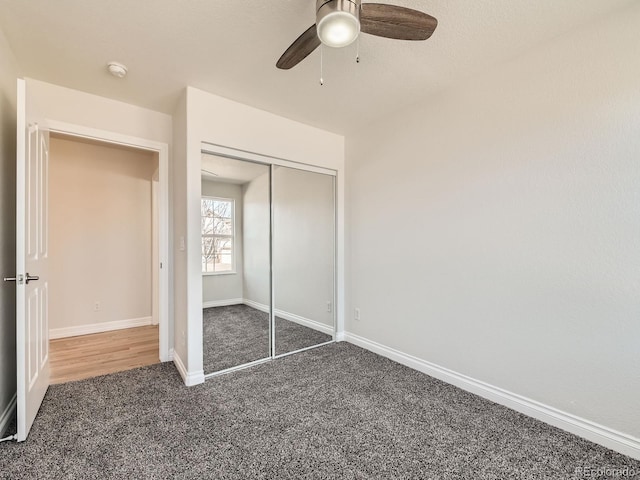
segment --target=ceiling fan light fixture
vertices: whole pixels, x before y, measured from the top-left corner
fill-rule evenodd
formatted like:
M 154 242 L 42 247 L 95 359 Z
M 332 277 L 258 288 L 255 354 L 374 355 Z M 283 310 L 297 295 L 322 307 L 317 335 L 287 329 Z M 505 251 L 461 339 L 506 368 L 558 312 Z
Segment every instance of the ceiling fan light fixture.
M 276 63 L 277 68 L 287 70 L 294 67 L 307 57 L 322 44 L 333 47 L 345 47 L 357 39 L 360 31 L 375 36 L 394 39 L 414 41 L 425 40 L 431 37 L 438 24 L 437 19 L 423 12 L 409 8 L 379 3 L 371 3 L 367 2 L 363 5 L 361 0 L 316 0 L 316 23 L 307 28 L 285 51 Z
M 316 20 L 318 37 L 322 43 L 330 47 L 338 48 L 347 46 L 355 41 L 360 32 L 360 0 L 317 0 L 317 11 Z

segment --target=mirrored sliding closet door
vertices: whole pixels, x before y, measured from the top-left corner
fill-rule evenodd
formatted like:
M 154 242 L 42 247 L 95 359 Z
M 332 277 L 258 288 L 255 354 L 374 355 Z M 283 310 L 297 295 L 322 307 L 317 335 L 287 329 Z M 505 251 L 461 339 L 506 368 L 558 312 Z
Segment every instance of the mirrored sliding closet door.
M 244 160 L 203 152 L 201 171 L 201 208 L 203 315 L 203 362 L 205 375 L 214 375 L 257 362 L 300 351 L 333 341 L 335 336 L 335 179 L 333 175 L 257 161 Z
M 335 229 L 334 176 L 281 166 L 273 166 L 273 241 L 274 337 L 275 341 L 274 356 L 282 355 L 332 341 L 334 337 L 335 313 L 334 285 L 335 271 Z
M 205 374 L 218 372 L 259 360 L 271 357 L 270 301 L 271 297 L 270 258 L 270 235 L 271 211 L 270 186 L 271 182 L 269 165 L 234 159 L 203 153 L 201 168 L 201 206 L 203 317 L 203 365 Z

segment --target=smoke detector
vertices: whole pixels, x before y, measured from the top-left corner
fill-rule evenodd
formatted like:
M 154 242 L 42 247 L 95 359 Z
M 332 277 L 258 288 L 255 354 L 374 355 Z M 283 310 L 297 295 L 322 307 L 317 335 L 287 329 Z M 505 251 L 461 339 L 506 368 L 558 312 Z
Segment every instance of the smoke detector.
M 123 78 L 127 75 L 128 70 L 126 66 L 120 63 L 116 62 L 109 62 L 107 65 L 108 71 L 114 76 L 118 78 Z

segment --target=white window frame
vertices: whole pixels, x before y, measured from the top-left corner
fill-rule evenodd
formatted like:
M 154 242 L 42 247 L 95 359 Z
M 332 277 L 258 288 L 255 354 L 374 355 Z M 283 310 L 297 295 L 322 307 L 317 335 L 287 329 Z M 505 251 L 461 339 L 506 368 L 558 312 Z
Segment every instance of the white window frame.
M 214 238 L 218 237 L 231 238 L 232 242 L 232 253 L 231 257 L 232 267 L 230 271 L 212 272 L 207 272 L 201 271 L 202 276 L 211 276 L 236 274 L 236 227 L 235 204 L 235 199 L 231 198 L 213 196 L 205 195 L 201 195 L 201 212 L 202 210 L 202 200 L 204 199 L 218 201 L 231 202 L 232 235 L 218 235 L 214 234 L 205 236 Z M 201 230 L 201 242 L 205 235 Z M 202 252 L 201 254 L 201 266 L 202 264 Z M 201 221 L 202 223 L 202 216 Z

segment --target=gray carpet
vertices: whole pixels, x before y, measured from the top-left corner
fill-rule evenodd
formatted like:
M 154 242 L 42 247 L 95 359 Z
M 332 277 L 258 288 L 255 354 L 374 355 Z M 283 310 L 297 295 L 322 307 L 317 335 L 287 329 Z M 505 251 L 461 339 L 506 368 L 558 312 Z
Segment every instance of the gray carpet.
M 270 356 L 269 321 L 269 314 L 245 305 L 234 305 L 230 306 L 207 308 L 203 310 L 203 363 L 205 373 L 211 373 L 265 358 Z M 277 355 L 294 351 L 307 347 L 320 344 L 332 340 L 331 336 L 307 327 L 276 317 L 275 326 L 276 345 L 275 350 Z
M 193 388 L 184 387 L 172 364 L 162 364 L 73 383 L 51 386 L 27 443 L 0 443 L 0 478 L 25 479 L 125 478 L 130 479 L 396 479 L 553 479 L 584 478 L 574 474 L 576 468 L 627 467 L 640 471 L 640 463 L 351 345 L 338 342 L 210 380 Z

